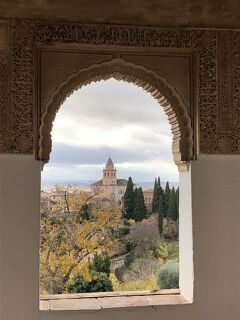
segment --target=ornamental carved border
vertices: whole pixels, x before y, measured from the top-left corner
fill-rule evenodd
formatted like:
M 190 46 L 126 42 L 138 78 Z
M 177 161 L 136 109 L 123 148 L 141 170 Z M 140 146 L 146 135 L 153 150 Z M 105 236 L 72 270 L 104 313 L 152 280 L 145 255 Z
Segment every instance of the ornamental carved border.
M 8 71 L 9 63 L 6 52 L 2 52 L 1 54 L 0 52 L 0 150 L 7 150 L 8 148 L 7 142 L 8 144 L 6 133 L 8 129 L 7 125 L 8 121 L 8 111 L 7 107 L 9 104 L 9 89 L 8 87 L 9 81 L 8 77 L 9 75 Z
M 72 43 L 89 44 L 99 46 L 106 45 L 110 46 L 141 47 L 148 47 L 182 49 L 190 49 L 198 52 L 199 58 L 199 102 L 200 114 L 200 144 L 202 152 L 217 152 L 217 98 L 216 77 L 217 55 L 216 53 L 217 39 L 215 31 L 211 31 L 179 29 L 164 29 L 148 27 L 115 26 L 107 25 L 94 25 L 64 24 L 52 24 L 38 23 L 35 27 L 35 39 L 38 44 L 55 43 Z M 204 105 L 204 109 L 200 107 Z
M 35 97 L 34 86 L 35 77 L 34 72 L 34 46 L 54 43 L 72 43 L 130 47 L 148 47 L 190 49 L 195 50 L 198 55 L 198 93 L 197 102 L 199 110 L 199 137 L 200 153 L 240 153 L 240 31 L 234 31 L 187 29 L 167 29 L 152 27 L 145 27 L 110 25 L 84 25 L 73 23 L 56 23 L 33 21 L 15 20 L 10 22 L 10 43 L 9 94 L 10 98 L 6 106 L 8 113 L 7 131 L 1 128 L 0 132 L 5 138 L 5 143 L 0 143 L 1 152 L 20 153 L 28 154 L 34 151 L 34 137 L 33 133 L 34 119 L 33 113 Z
M 171 84 L 165 79 L 151 70 L 146 69 L 145 67 L 128 62 L 121 58 L 115 58 L 98 64 L 94 64 L 89 67 L 80 70 L 74 74 L 72 74 L 59 85 L 50 97 L 45 106 L 45 110 L 41 117 L 41 123 L 39 131 L 38 160 L 48 161 L 51 150 L 51 133 L 53 121 L 58 110 L 66 98 L 74 91 L 89 83 L 89 81 L 96 81 L 104 79 L 114 78 L 117 80 L 123 80 L 134 84 L 141 87 L 152 95 L 159 103 L 163 108 L 169 120 L 171 127 L 173 137 L 172 146 L 173 158 L 180 171 L 187 169 L 186 161 L 193 158 L 193 134 L 190 117 L 186 106 L 182 98 Z
M 34 77 L 33 56 L 34 40 L 31 25 L 25 21 L 14 22 L 10 27 L 10 73 L 9 96 L 10 102 L 8 108 L 9 119 L 8 120 L 8 148 L 7 152 L 12 153 L 16 153 L 29 154 L 33 152 L 33 121 L 34 99 Z

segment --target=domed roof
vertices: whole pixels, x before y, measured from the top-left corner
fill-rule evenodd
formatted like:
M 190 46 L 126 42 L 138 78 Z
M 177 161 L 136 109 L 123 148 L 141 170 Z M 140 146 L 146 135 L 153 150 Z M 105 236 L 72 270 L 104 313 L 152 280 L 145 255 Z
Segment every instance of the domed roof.
M 108 162 L 107 160 L 106 166 L 114 166 L 114 164 L 111 158 L 109 156 Z

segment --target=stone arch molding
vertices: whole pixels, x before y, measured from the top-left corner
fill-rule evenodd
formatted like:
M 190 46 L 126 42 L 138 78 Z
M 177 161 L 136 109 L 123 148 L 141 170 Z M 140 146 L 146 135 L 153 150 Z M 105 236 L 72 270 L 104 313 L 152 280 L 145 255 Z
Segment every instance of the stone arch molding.
M 42 161 L 43 163 L 48 162 L 52 146 L 51 133 L 54 119 L 61 105 L 74 91 L 79 89 L 83 86 L 91 83 L 112 78 L 125 81 L 141 87 L 152 95 L 159 103 L 163 108 L 168 118 L 173 136 L 172 145 L 173 158 L 180 171 L 185 171 L 188 167 L 188 162 L 193 159 L 193 130 L 191 124 L 191 119 L 188 113 L 187 108 L 181 96 L 173 85 L 157 73 L 142 66 L 131 63 L 119 58 L 114 58 L 112 60 L 84 68 L 71 75 L 60 84 L 51 95 L 44 107 L 44 111 L 40 120 L 39 137 L 37 149 L 37 159 Z

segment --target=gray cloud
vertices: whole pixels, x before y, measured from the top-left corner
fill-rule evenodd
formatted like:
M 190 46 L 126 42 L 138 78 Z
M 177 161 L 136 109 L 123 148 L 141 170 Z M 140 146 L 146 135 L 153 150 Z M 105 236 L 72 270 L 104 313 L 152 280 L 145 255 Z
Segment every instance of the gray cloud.
M 51 164 L 57 163 L 74 164 L 88 164 L 92 165 L 103 164 L 107 161 L 109 154 L 110 154 L 113 161 L 119 164 L 126 163 L 135 163 L 141 161 L 143 162 L 149 160 L 149 161 L 159 159 L 159 158 L 164 161 L 169 161 L 169 154 L 163 151 L 166 151 L 161 147 L 157 150 L 150 150 L 146 148 L 136 149 L 128 150 L 130 149 L 116 149 L 104 147 L 98 148 L 83 147 L 67 145 L 62 143 L 55 143 L 50 157 Z
M 126 83 L 122 81 L 109 80 L 95 83 L 84 87 L 73 95 L 66 101 L 63 107 L 67 109 L 66 111 L 69 115 L 74 117 L 79 116 L 79 122 L 84 121 L 93 122 L 95 125 L 105 123 L 111 124 L 114 126 L 122 125 L 122 123 L 130 123 L 143 124 L 146 126 L 156 126 L 160 130 L 167 125 L 166 117 L 161 107 L 153 97 L 134 85 Z

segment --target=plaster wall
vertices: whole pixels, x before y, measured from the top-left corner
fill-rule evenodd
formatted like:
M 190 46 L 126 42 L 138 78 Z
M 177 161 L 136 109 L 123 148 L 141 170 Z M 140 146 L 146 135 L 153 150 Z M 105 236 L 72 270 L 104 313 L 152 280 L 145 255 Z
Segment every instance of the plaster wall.
M 240 237 L 239 231 L 240 219 L 239 211 L 240 205 L 239 188 L 240 156 L 216 155 L 200 155 L 199 160 L 191 163 L 190 172 L 181 174 L 181 182 L 186 183 L 192 179 L 192 205 L 193 221 L 194 294 L 194 303 L 188 305 L 162 306 L 151 308 L 137 308 L 129 310 L 104 310 L 88 312 L 38 312 L 38 259 L 39 225 L 40 169 L 40 163 L 34 160 L 32 156 L 19 156 L 1 155 L 0 160 L 0 234 L 1 238 L 0 257 L 1 267 L 0 282 L 1 286 L 0 315 L 0 320 L 75 320 L 79 319 L 88 320 L 129 319 L 133 320 L 156 319 L 201 320 L 199 319 L 239 320 L 240 304 L 238 294 L 240 290 L 240 253 L 239 249 Z M 180 199 L 185 198 L 180 190 Z
M 180 263 L 179 286 L 182 294 L 188 301 L 193 302 L 193 285 L 194 277 L 193 254 L 193 247 L 192 220 L 192 186 L 191 179 L 192 175 L 191 173 L 191 169 L 187 171 L 179 172 L 179 183 L 180 187 L 179 191 L 179 249 Z

